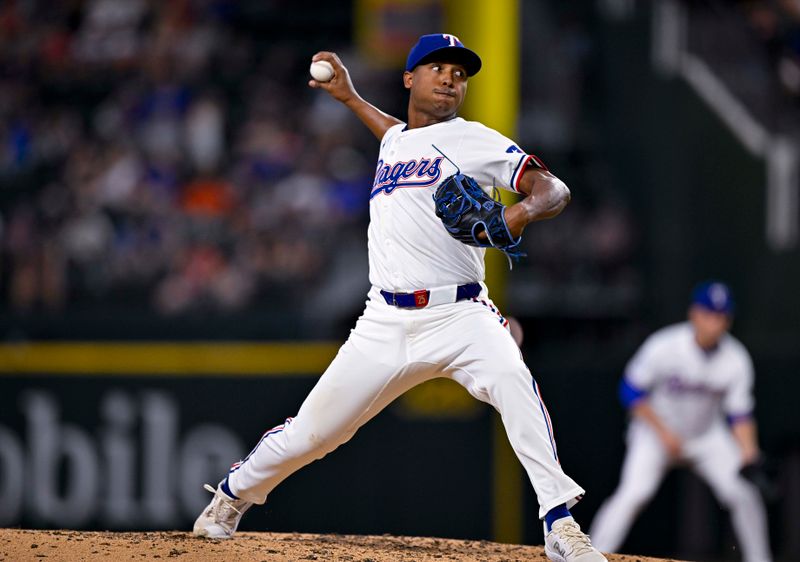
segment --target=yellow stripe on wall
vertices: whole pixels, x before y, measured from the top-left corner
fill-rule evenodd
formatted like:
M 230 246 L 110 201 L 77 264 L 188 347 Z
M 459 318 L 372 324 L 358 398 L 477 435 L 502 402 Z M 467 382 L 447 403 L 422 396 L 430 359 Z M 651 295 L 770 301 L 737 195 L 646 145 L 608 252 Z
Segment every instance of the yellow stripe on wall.
M 37 343 L 0 344 L 0 374 L 21 374 L 30 373 L 57 374 L 184 375 L 188 376 L 209 375 L 310 375 L 321 374 L 335 356 L 340 344 L 327 342 L 237 343 L 147 343 L 63 342 L 55 343 L 37 342 Z

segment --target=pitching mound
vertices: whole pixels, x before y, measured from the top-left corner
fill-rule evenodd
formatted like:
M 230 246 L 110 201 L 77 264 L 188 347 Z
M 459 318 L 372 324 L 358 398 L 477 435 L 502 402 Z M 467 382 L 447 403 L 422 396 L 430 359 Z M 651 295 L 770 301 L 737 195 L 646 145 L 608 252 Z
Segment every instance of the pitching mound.
M 418 537 L 294 534 L 276 533 L 240 533 L 231 541 L 203 540 L 183 532 L 154 532 L 136 533 L 20 530 L 14 529 L 0 529 L 0 562 L 12 562 L 53 560 L 68 562 L 103 560 L 114 561 L 156 559 L 190 561 L 278 562 L 308 560 L 362 562 L 443 562 L 447 561 L 514 562 L 546 561 L 542 547 L 503 544 L 484 541 L 467 541 Z M 609 555 L 610 562 L 654 562 L 661 559 L 622 555 Z

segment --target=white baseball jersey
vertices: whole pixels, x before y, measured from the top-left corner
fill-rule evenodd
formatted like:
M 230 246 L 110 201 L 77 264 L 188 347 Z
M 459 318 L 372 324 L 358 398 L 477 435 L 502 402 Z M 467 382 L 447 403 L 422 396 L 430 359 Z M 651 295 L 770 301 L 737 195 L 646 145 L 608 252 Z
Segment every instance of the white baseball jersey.
M 368 234 L 370 281 L 373 286 L 394 292 L 411 292 L 415 290 L 479 282 L 484 279 L 484 249 L 466 245 L 454 239 L 445 229 L 435 212 L 432 196 L 439 182 L 458 171 L 450 160 L 458 166 L 461 172 L 474 178 L 484 189 L 499 188 L 516 190 L 524 169 L 530 165 L 545 167 L 536 157 L 525 154 L 513 141 L 479 123 L 456 118 L 445 122 L 409 130 L 402 124 L 391 127 L 382 139 L 374 183 L 370 193 L 370 223 Z
M 684 438 L 695 437 L 709 430 L 715 420 L 720 422 L 723 414 L 732 419 L 752 414 L 754 403 L 752 389 L 754 376 L 751 358 L 742 344 L 730 334 L 724 334 L 717 347 L 711 351 L 705 351 L 696 343 L 692 326 L 688 321 L 661 329 L 650 336 L 630 361 L 625 372 L 626 382 L 635 388 L 647 392 L 652 407 L 661 420 L 674 432 Z

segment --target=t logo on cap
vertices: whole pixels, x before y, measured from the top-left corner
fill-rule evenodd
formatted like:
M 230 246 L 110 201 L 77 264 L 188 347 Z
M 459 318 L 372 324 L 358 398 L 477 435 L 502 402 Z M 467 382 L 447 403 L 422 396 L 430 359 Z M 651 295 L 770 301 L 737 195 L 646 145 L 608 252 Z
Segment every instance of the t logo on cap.
M 449 40 L 450 47 L 451 46 L 461 45 L 462 43 L 455 35 L 447 34 L 442 34 L 442 37 Z

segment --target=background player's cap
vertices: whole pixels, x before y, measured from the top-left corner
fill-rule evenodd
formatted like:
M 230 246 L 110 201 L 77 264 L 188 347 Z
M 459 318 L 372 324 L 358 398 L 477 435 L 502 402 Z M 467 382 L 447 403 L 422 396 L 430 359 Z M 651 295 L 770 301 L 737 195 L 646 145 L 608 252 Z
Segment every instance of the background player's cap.
M 448 58 L 463 65 L 468 75 L 473 76 L 478 73 L 482 65 L 480 57 L 474 52 L 466 47 L 456 36 L 448 34 L 430 34 L 421 36 L 417 42 L 410 51 L 408 56 L 405 70 L 411 72 L 417 65 L 430 61 L 434 55 L 444 55 Z
M 700 306 L 710 311 L 728 314 L 732 314 L 734 310 L 734 303 L 732 294 L 730 288 L 724 283 L 717 281 L 709 281 L 698 284 L 695 288 L 692 295 L 692 304 Z

